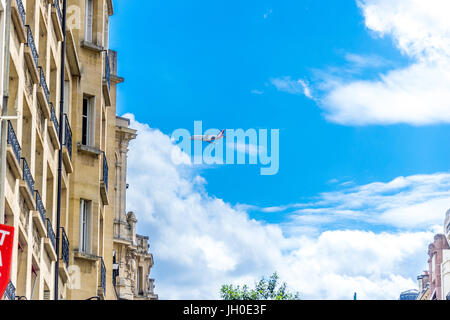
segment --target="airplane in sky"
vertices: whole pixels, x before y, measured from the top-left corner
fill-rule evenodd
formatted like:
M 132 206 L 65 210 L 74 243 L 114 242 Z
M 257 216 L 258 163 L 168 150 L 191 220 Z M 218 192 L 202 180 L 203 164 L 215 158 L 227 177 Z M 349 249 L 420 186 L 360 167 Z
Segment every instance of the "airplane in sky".
M 197 140 L 212 143 L 225 137 L 224 134 L 225 130 L 223 130 L 217 135 L 195 135 L 191 137 L 191 140 Z

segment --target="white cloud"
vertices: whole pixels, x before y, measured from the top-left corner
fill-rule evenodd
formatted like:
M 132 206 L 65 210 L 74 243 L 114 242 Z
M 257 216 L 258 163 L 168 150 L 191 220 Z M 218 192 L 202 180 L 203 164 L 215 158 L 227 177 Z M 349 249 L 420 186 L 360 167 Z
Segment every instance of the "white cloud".
M 277 89 L 279 91 L 285 92 L 293 94 L 302 94 L 306 96 L 308 98 L 313 99 L 312 95 L 311 90 L 308 85 L 305 81 L 300 79 L 298 80 L 293 80 L 289 77 L 283 77 L 279 78 L 274 78 L 270 80 L 271 82 Z
M 450 10 L 450 3 L 446 0 L 432 0 L 428 1 L 418 0 L 358 0 L 358 5 L 362 10 L 364 15 L 367 27 L 381 36 L 389 35 L 393 38 L 400 50 L 406 54 L 419 60 L 440 60 L 445 57 L 448 57 L 450 52 L 450 22 L 447 14 Z
M 242 153 L 247 154 L 251 156 L 255 156 L 259 154 L 260 153 L 265 151 L 265 149 L 263 146 L 259 146 L 254 144 L 245 143 L 233 141 L 234 142 L 227 142 L 226 147 L 239 153 Z
M 260 90 L 255 89 L 250 91 L 252 92 L 250 93 L 257 95 L 263 95 L 264 93 L 264 92 Z
M 412 288 L 416 286 L 415 281 L 406 275 L 416 272 L 416 266 L 410 264 L 411 262 L 423 259 L 423 265 L 418 265 L 419 268 L 424 266 L 426 261 L 421 251 L 430 239 L 431 234 L 426 233 L 376 234 L 371 232 L 355 231 L 329 231 L 321 234 L 317 240 L 307 240 L 286 259 L 285 269 L 283 270 L 289 284 L 294 285 L 307 296 L 321 296 L 330 299 L 351 299 L 354 292 L 357 292 L 360 299 L 397 299 L 402 289 Z
M 421 272 L 426 263 L 426 247 L 434 235 L 428 231 L 403 231 L 396 233 L 374 233 L 367 231 L 344 230 L 328 231 L 314 235 L 309 233 L 286 235 L 282 226 L 255 221 L 249 217 L 245 206 L 233 206 L 208 194 L 203 187 L 206 182 L 191 164 L 174 165 L 171 156 L 176 146 L 172 144 L 169 137 L 156 130 L 134 120 L 133 115 L 128 114 L 132 127 L 138 130 L 138 138 L 130 144 L 128 181 L 130 185 L 128 192 L 128 209 L 135 212 L 139 220 L 139 232 L 149 235 L 151 250 L 154 254 L 155 264 L 152 275 L 157 281 L 156 290 L 162 299 L 217 299 L 220 286 L 225 283 L 251 283 L 261 276 L 277 271 L 293 290 L 300 291 L 303 299 L 350 299 L 356 290 L 362 299 L 396 299 L 401 291 L 415 287 L 414 277 Z M 413 196 L 420 196 L 419 189 L 425 192 L 424 201 L 430 201 L 431 181 L 444 183 L 448 177 L 442 176 L 425 176 L 418 178 L 402 178 L 387 184 L 373 184 L 361 187 L 351 195 L 346 194 L 348 207 L 337 214 L 352 214 L 354 208 L 372 193 L 379 195 L 372 202 L 378 201 L 379 214 L 384 212 L 381 208 L 390 198 L 383 198 L 382 193 L 395 192 L 402 187 L 406 188 L 413 181 L 418 181 L 417 193 L 404 197 L 405 206 L 414 202 Z M 323 196 L 329 204 L 335 201 L 339 204 L 338 194 Z M 298 223 L 297 230 L 309 230 Z M 393 207 L 387 206 L 386 212 Z M 297 209 L 302 205 L 294 205 Z M 424 185 L 427 179 L 430 183 Z
M 444 220 L 444 214 L 450 206 L 450 173 L 438 173 L 431 175 L 418 175 L 406 177 L 399 177 L 387 183 L 373 183 L 361 186 L 349 187 L 333 192 L 323 193 L 316 201 L 309 203 L 303 203 L 303 208 L 295 210 L 290 223 L 285 225 L 291 228 L 294 224 L 293 230 L 300 225 L 307 224 L 311 227 L 314 222 L 324 227 L 324 223 L 334 224 L 339 221 L 341 224 L 353 221 L 403 230 L 430 230 L 437 225 L 442 227 Z
M 345 59 L 351 64 L 353 68 L 361 69 L 364 68 L 375 68 L 384 66 L 390 63 L 383 58 L 379 56 L 373 55 L 361 55 L 349 53 L 345 54 Z
M 328 85 L 328 89 L 320 104 L 326 111 L 326 117 L 331 121 L 342 124 L 359 125 L 405 123 L 415 125 L 424 125 L 438 123 L 450 123 L 450 93 L 448 89 L 450 85 L 450 21 L 447 14 L 450 10 L 450 2 L 446 0 L 361 0 L 357 2 L 363 13 L 367 28 L 377 36 L 391 36 L 399 50 L 414 62 L 406 68 L 395 69 L 380 75 L 376 80 L 348 80 L 332 78 Z

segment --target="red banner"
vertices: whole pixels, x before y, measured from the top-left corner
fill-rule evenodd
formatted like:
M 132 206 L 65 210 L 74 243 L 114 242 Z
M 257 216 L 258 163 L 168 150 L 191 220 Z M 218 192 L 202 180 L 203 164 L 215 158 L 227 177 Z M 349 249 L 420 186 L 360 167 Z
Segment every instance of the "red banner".
M 2 298 L 5 291 L 9 283 L 10 279 L 11 263 L 13 250 L 14 228 L 10 226 L 4 225 L 0 225 L 0 299 Z

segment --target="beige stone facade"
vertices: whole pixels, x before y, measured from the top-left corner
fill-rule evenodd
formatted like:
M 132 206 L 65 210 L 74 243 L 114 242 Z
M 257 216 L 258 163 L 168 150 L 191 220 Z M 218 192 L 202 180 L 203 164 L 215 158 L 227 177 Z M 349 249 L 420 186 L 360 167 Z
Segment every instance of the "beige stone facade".
M 418 277 L 419 291 L 420 292 L 418 300 L 450 300 L 450 210 L 448 210 L 446 214 L 444 225 L 444 234 L 435 234 L 433 243 L 430 243 L 428 247 L 428 270 Z
M 152 290 L 153 286 L 148 279 L 153 257 L 148 251 L 148 239 L 135 234 L 135 219 L 125 215 L 126 177 L 126 157 L 128 142 L 136 136 L 127 119 L 116 117 L 116 86 L 124 80 L 117 75 L 117 54 L 108 48 L 109 18 L 113 11 L 112 0 L 68 0 L 64 84 L 60 81 L 62 69 L 61 53 L 64 36 L 62 29 L 62 0 L 12 0 L 10 42 L 8 118 L 7 166 L 5 181 L 5 216 L 7 224 L 16 227 L 11 277 L 11 288 L 15 289 L 15 299 L 55 299 L 55 264 L 59 258 L 57 299 L 125 299 L 156 298 Z M 61 199 L 59 253 L 57 258 L 58 193 Z M 61 189 L 58 188 L 58 174 L 59 152 L 62 147 Z M 64 90 L 63 117 L 59 117 L 62 86 Z M 10 289 L 4 299 L 14 298 Z M 62 121 L 62 138 L 60 142 L 59 135 Z
M 114 228 L 114 249 L 113 253 L 114 269 L 114 281 L 118 297 L 121 299 L 132 300 L 154 300 L 158 298 L 154 293 L 154 287 L 153 280 L 149 279 L 150 274 L 150 270 L 153 265 L 153 255 L 149 253 L 149 248 L 148 237 L 142 236 L 136 234 L 136 228 L 137 220 L 135 214 L 131 212 L 126 213 L 126 190 L 128 187 L 126 179 L 127 165 L 127 155 L 129 142 L 136 138 L 136 131 L 129 128 L 129 120 L 121 117 L 117 117 L 116 124 L 116 152 L 115 157 L 116 179 Z

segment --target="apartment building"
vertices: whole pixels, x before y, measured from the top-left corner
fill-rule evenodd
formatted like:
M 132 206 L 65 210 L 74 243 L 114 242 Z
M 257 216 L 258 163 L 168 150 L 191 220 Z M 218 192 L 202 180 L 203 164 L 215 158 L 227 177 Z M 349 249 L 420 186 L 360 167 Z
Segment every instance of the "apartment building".
M 128 185 L 126 180 L 128 147 L 131 140 L 135 139 L 137 132 L 129 127 L 130 122 L 127 118 L 116 117 L 116 164 L 115 199 L 114 232 L 114 244 L 113 257 L 114 267 L 113 279 L 119 299 L 134 300 L 155 300 L 159 298 L 154 293 L 154 280 L 150 278 L 150 270 L 154 263 L 153 256 L 149 251 L 148 237 L 142 236 L 136 233 L 137 218 L 133 212 L 126 213 L 126 192 Z
M 430 243 L 428 247 L 428 270 L 418 277 L 419 289 L 419 293 L 418 300 L 450 300 L 450 210 L 448 210 L 446 214 L 444 225 L 444 234 L 439 234 L 435 235 L 433 243 Z
M 5 180 L 5 224 L 16 227 L 11 278 L 5 299 L 75 299 L 120 299 L 115 280 L 123 275 L 115 262 L 117 252 L 124 252 L 123 247 L 117 246 L 115 228 L 125 214 L 126 154 L 128 150 L 117 143 L 117 138 L 130 133 L 124 140 L 133 140 L 137 133 L 129 127 L 126 119 L 116 117 L 116 86 L 124 80 L 117 75 L 117 54 L 109 48 L 109 19 L 114 11 L 112 0 L 67 0 L 67 19 L 64 19 L 64 2 L 60 0 L 11 0 L 10 46 L 7 116 L 6 175 L 0 178 Z M 122 265 L 137 266 L 127 271 L 126 279 L 134 279 L 125 286 L 137 297 L 156 297 L 148 293 L 152 287 L 148 279 L 153 257 L 148 251 L 147 238 L 132 235 L 129 244 L 136 254 L 120 257 Z M 4 30 L 8 30 L 8 10 L 3 10 L 4 18 Z M 6 43 L 6 36 L 0 39 Z

